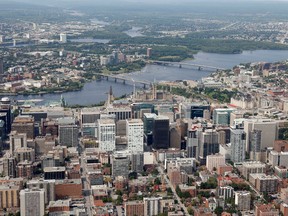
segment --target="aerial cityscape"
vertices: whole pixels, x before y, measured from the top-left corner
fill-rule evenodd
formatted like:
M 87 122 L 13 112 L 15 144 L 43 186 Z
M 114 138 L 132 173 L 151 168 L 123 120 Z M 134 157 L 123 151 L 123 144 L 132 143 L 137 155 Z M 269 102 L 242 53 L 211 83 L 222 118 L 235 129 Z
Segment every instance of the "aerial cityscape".
M 178 0 L 157 1 L 123 0 L 94 1 L 90 0 L 48 0 L 43 2 L 34 0 L 0 0 L 0 215 L 7 216 L 216 216 L 288 216 L 288 1 L 268 0 Z

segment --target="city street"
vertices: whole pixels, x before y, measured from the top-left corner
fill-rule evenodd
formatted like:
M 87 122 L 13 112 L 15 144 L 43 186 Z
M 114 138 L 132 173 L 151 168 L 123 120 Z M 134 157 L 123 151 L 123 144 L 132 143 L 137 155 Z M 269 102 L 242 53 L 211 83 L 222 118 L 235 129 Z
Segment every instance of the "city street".
M 83 189 L 85 201 L 85 204 L 87 211 L 88 216 L 92 216 L 93 214 L 93 198 L 91 194 L 91 189 L 88 184 L 87 182 L 86 175 L 86 165 L 83 153 L 82 153 L 80 157 L 80 164 L 82 172 L 82 177 Z
M 160 166 L 158 166 L 158 170 L 161 176 L 163 174 L 164 177 L 167 184 L 168 184 L 177 200 L 179 205 L 180 205 L 180 206 L 184 211 L 185 215 L 191 215 L 188 212 L 187 208 L 185 206 L 181 201 L 180 197 L 177 195 L 176 191 L 170 181 L 167 177 L 167 176 L 164 172 L 162 167 Z

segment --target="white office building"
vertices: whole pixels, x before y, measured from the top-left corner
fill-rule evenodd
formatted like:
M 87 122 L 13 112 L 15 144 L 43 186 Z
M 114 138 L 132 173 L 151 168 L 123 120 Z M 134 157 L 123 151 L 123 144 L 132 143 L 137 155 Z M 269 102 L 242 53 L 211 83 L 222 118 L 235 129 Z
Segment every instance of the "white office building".
M 66 43 L 67 41 L 67 37 L 66 33 L 61 33 L 60 36 L 60 42 L 62 43 Z
M 115 139 L 116 132 L 116 128 L 115 121 L 112 119 L 98 119 L 98 133 L 99 149 L 103 151 L 112 151 L 116 149 L 116 137 Z
M 233 198 L 234 194 L 234 188 L 230 186 L 220 186 L 218 189 L 218 196 L 224 198 L 222 199 L 226 200 L 230 198 Z
M 143 123 L 141 119 L 132 119 L 128 120 L 127 118 L 126 123 L 126 127 L 128 150 L 130 150 L 132 152 L 143 152 L 144 144 L 143 138 L 144 134 Z
M 231 150 L 231 160 L 234 162 L 241 162 L 245 160 L 246 134 L 243 129 L 242 129 L 237 126 L 233 127 L 231 127 L 230 132 Z
M 20 191 L 20 212 L 21 216 L 37 216 L 44 215 L 45 213 L 45 195 L 44 189 L 26 189 Z

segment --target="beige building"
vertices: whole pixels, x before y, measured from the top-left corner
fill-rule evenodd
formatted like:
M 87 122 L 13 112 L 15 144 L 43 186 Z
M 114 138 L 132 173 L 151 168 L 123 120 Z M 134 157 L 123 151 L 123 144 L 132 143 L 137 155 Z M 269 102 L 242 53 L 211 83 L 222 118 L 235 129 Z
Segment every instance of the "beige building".
M 19 148 L 26 147 L 27 147 L 27 137 L 25 133 L 18 133 L 15 131 L 11 131 L 10 136 L 9 134 L 10 140 L 10 154 L 13 155 L 15 150 Z
M 282 200 L 287 203 L 288 203 L 288 188 L 281 188 L 280 196 L 281 200 Z
M 265 173 L 266 169 L 266 165 L 264 163 L 252 161 L 253 162 L 243 162 L 241 166 L 239 168 L 241 173 L 244 177 L 245 179 L 249 179 L 249 175 L 255 173 Z
M 17 133 L 26 133 L 27 135 L 27 139 L 34 139 L 34 117 L 27 115 L 22 115 L 24 116 L 19 116 L 15 118 L 12 124 L 12 131 L 17 131 Z
M 254 130 L 258 130 L 262 131 L 261 136 L 261 142 L 260 150 L 264 149 L 268 147 L 273 147 L 274 142 L 278 136 L 278 122 L 275 121 L 270 119 L 246 119 L 244 122 L 244 130 L 246 134 L 246 151 L 250 151 L 250 132 Z
M 20 204 L 19 199 L 19 195 L 20 187 L 16 185 L 1 185 L 0 188 L 0 209 L 2 209 L 7 208 L 5 209 L 14 208 L 19 208 Z
M 249 181 L 256 189 L 257 190 L 262 193 L 262 192 L 273 193 L 277 192 L 278 186 L 278 178 L 275 176 L 271 176 L 261 173 L 263 174 L 259 173 L 261 174 L 250 174 Z
M 274 205 L 270 204 L 257 204 L 259 205 L 255 205 L 255 216 L 279 216 L 279 210 L 277 209 L 275 209 Z
M 212 172 L 214 168 L 216 170 L 218 167 L 219 166 L 225 165 L 225 156 L 220 154 L 217 154 L 213 155 L 208 155 L 206 158 L 206 166 L 209 171 Z

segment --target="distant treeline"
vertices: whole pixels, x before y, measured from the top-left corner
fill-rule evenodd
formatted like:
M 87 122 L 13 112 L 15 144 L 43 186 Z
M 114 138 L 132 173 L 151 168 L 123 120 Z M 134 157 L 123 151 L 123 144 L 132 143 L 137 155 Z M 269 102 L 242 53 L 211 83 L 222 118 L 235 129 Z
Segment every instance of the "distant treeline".
M 239 40 L 203 39 L 199 39 L 191 37 L 179 38 L 181 37 L 164 37 L 160 38 L 146 37 L 135 37 L 133 38 L 128 38 L 114 39 L 109 43 L 114 44 L 145 44 L 156 45 L 179 46 L 183 46 L 188 48 L 191 52 L 200 51 L 215 53 L 231 54 L 235 54 L 240 53 L 245 50 L 256 50 L 260 49 L 273 50 L 288 50 L 288 46 L 286 45 L 269 42 L 259 42 L 244 40 Z

